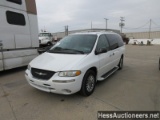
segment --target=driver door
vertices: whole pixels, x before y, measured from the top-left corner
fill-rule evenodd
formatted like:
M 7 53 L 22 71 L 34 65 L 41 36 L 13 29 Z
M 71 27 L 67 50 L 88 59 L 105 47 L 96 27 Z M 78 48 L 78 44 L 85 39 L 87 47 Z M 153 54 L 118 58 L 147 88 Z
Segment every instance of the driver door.
M 99 76 L 100 74 L 99 78 L 100 77 L 111 70 L 111 57 L 110 56 L 111 52 L 109 48 L 110 48 L 109 45 L 108 41 L 107 40 L 105 35 L 101 35 L 99 38 L 96 49 L 96 51 L 98 51 L 102 49 L 104 49 L 102 50 L 106 49 L 106 52 L 102 53 L 100 53 L 97 55 L 99 60 Z

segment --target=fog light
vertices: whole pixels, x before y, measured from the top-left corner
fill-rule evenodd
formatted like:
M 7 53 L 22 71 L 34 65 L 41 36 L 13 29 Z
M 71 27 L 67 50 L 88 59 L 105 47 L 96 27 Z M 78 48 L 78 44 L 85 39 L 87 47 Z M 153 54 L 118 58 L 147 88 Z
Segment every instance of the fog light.
M 62 90 L 67 93 L 71 93 L 71 90 L 66 89 Z

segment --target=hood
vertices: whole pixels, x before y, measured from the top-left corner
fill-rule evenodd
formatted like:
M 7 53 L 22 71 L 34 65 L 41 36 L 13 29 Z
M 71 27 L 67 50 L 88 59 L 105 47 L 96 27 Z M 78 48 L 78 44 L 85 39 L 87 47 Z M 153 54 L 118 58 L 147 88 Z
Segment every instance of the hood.
M 83 59 L 88 55 L 84 55 L 70 54 L 61 54 L 47 53 L 47 52 L 43 54 L 34 59 L 30 64 L 31 67 L 41 69 L 53 71 L 57 71 L 72 70 L 72 67 L 76 65 Z

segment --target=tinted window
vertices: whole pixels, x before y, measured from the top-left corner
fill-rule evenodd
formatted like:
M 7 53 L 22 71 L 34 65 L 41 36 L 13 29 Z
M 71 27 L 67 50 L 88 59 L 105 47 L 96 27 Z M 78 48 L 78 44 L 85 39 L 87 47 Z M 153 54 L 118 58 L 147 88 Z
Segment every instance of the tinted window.
M 111 34 L 107 34 L 107 38 L 109 42 L 110 46 L 112 46 L 117 43 L 117 39 L 116 39 L 115 35 Z
M 119 47 L 123 46 L 124 44 L 124 43 L 121 36 L 120 35 L 116 35 L 118 42 Z
M 101 35 L 99 38 L 97 46 L 96 51 L 98 51 L 103 48 L 105 48 L 108 52 L 109 48 L 109 44 L 107 40 L 105 35 Z
M 82 35 L 70 35 L 64 38 L 48 51 L 48 52 L 53 53 L 58 53 L 73 54 L 87 54 L 91 52 L 93 48 L 97 38 L 97 35 L 86 35 L 80 34 Z
M 52 36 L 51 33 L 40 33 L 39 36 L 41 37 L 45 36 L 48 37 Z
M 117 48 L 121 46 L 122 46 L 123 42 L 121 43 L 120 37 L 118 35 L 114 34 L 108 34 L 106 35 L 110 45 L 110 49 L 112 50 Z
M 19 13 L 8 11 L 6 13 L 7 18 L 7 22 L 10 24 L 16 25 L 20 25 L 24 26 L 26 24 L 24 15 Z
M 12 2 L 18 4 L 22 4 L 22 0 L 8 0 L 6 1 Z

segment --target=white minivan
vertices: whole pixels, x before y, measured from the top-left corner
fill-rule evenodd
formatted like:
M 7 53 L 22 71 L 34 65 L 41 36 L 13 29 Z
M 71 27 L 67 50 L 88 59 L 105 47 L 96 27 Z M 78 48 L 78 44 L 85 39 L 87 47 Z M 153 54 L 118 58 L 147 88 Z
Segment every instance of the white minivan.
M 43 54 L 39 56 L 29 63 L 28 68 L 25 73 L 25 77 L 30 85 L 38 89 L 43 91 L 67 95 L 75 93 L 79 91 L 82 95 L 87 96 L 91 95 L 93 92 L 97 81 L 101 81 L 106 79 L 108 77 L 113 73 L 119 69 L 122 69 L 123 65 L 123 60 L 124 56 L 125 48 L 123 41 L 120 35 L 112 32 L 94 32 L 88 33 L 78 33 L 70 35 L 64 38 L 49 50 Z

